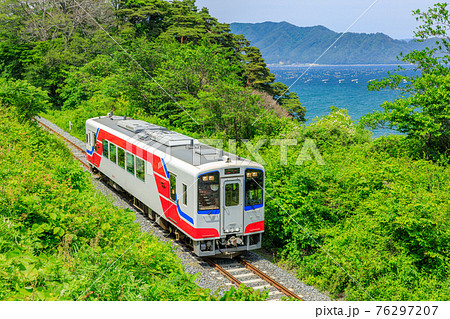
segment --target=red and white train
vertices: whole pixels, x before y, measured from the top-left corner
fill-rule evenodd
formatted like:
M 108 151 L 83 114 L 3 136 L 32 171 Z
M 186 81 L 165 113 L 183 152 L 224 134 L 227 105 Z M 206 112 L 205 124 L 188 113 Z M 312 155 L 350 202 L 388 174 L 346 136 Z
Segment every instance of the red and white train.
M 97 170 L 107 177 L 113 186 L 123 189 L 133 197 L 136 206 L 166 229 L 174 231 L 177 237 L 186 241 L 197 256 L 234 255 L 244 251 L 260 248 L 264 224 L 264 168 L 259 164 L 201 143 L 197 140 L 150 123 L 111 115 L 86 120 L 87 159 L 93 169 Z

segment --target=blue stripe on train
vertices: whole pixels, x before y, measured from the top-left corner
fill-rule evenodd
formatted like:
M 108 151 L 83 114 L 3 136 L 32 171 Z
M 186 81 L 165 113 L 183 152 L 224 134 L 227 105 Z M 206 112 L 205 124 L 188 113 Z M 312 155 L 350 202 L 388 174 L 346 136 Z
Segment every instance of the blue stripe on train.
M 218 209 L 213 209 L 215 210 L 198 211 L 198 214 L 208 215 L 212 214 L 211 215 L 219 214 L 220 212 L 220 210 Z
M 263 204 L 256 204 L 258 205 L 253 205 L 245 206 L 244 210 L 247 211 L 263 207 Z
M 179 205 L 179 203 L 178 199 L 176 200 L 177 208 L 179 215 L 188 221 L 192 224 L 194 224 L 194 222 L 193 218 L 188 215 L 182 211 Z

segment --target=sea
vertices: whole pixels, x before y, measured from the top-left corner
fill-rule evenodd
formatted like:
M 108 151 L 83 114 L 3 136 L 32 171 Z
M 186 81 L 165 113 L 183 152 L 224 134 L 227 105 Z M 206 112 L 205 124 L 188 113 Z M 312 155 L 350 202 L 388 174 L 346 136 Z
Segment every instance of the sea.
M 290 66 L 269 65 L 271 72 L 275 74 L 277 82 L 281 82 L 288 86 L 290 91 L 297 93 L 302 104 L 306 109 L 307 124 L 317 118 L 329 114 L 331 106 L 347 109 L 350 116 L 356 122 L 364 115 L 377 110 L 383 110 L 380 106 L 385 101 L 393 101 L 400 96 L 400 90 L 385 89 L 378 91 L 368 91 L 368 84 L 373 81 L 387 77 L 391 73 L 413 76 L 418 74 L 413 65 L 402 65 L 403 70 L 398 71 L 398 65 L 334 65 Z M 373 138 L 397 132 L 384 129 L 378 129 L 373 132 Z

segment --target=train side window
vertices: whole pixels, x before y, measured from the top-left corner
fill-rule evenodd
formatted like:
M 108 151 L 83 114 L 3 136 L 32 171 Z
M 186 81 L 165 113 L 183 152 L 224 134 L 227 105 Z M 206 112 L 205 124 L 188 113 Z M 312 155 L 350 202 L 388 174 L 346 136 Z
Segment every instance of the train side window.
M 102 143 L 102 153 L 104 157 L 108 158 L 109 156 L 109 143 L 108 141 L 104 139 Z
M 141 158 L 136 157 L 136 175 L 140 180 L 145 181 L 145 164 L 144 160 L 140 159 Z
M 176 201 L 176 175 L 172 173 L 169 172 L 170 176 L 170 196 L 173 201 Z
M 126 170 L 130 173 L 134 175 L 135 173 L 134 168 L 135 170 L 134 155 L 128 152 L 126 152 Z
M 120 167 L 125 168 L 125 151 L 121 148 L 119 147 L 117 148 L 118 152 L 118 162 L 117 162 Z
M 187 185 L 183 184 L 182 183 L 183 189 L 183 204 L 187 206 Z
M 112 144 L 111 142 L 110 144 L 109 153 L 110 159 L 113 163 L 117 163 L 117 156 L 116 149 L 117 149 L 116 145 Z

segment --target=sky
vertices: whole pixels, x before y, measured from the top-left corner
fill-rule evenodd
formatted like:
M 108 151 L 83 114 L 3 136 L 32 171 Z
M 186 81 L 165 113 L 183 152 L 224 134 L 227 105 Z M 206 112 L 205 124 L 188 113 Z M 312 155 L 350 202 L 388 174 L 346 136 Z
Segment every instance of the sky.
M 418 9 L 425 10 L 440 1 L 436 0 L 196 0 L 197 8 L 207 7 L 211 15 L 224 23 L 240 22 L 245 23 L 253 23 L 269 21 L 278 22 L 285 21 L 301 27 L 308 26 L 322 25 L 336 32 L 343 32 L 352 26 L 347 32 L 356 32 L 373 33 L 382 32 L 395 39 L 406 39 L 413 38 L 416 27 L 420 25 L 411 11 Z M 363 16 L 363 12 L 369 9 Z

